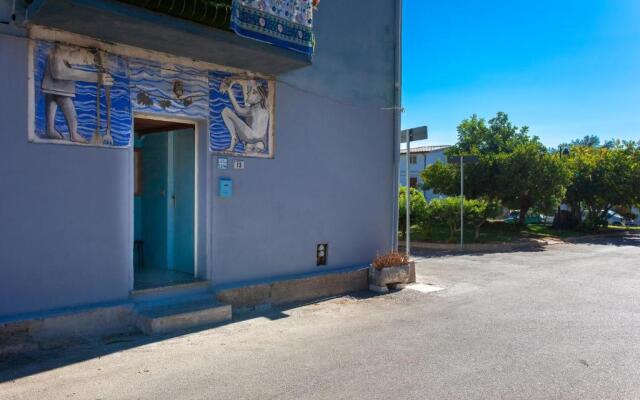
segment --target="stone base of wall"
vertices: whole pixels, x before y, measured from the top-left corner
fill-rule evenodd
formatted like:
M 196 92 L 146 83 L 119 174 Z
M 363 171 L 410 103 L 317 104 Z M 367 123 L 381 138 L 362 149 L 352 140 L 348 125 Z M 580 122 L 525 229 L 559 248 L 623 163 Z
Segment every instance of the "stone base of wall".
M 83 342 L 87 338 L 127 333 L 136 331 L 133 315 L 133 304 L 125 303 L 124 304 L 89 307 L 81 309 L 68 309 L 10 321 L 0 322 L 0 356 L 32 352 L 45 349 Z
M 21 354 L 82 343 L 92 338 L 98 338 L 111 335 L 139 332 L 138 324 L 140 317 L 140 301 L 145 301 L 152 305 L 158 305 L 162 308 L 169 308 L 173 305 L 183 303 L 190 298 L 190 293 L 179 292 L 174 296 L 144 299 L 132 296 L 131 300 L 117 304 L 99 305 L 83 308 L 67 309 L 29 316 L 19 319 L 0 321 L 0 356 Z M 257 309 L 262 311 L 272 306 L 304 302 L 343 295 L 349 293 L 368 289 L 368 280 L 367 267 L 355 270 L 343 271 L 234 288 L 212 292 L 196 286 L 192 289 L 196 295 L 214 298 L 221 302 L 232 306 L 234 313 Z
M 367 267 L 351 271 L 345 271 L 274 282 L 221 290 L 216 293 L 216 298 L 221 302 L 232 305 L 235 312 L 240 312 L 258 308 L 258 309 L 276 305 L 309 301 L 343 295 L 349 293 L 368 289 L 368 282 Z

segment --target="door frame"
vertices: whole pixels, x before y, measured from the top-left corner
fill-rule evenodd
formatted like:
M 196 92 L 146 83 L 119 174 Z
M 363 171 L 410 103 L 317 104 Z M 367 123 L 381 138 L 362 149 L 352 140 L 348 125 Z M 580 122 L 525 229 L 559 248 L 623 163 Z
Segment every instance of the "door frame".
M 131 273 L 130 286 L 130 291 L 134 291 L 134 265 L 133 242 L 135 221 L 134 210 L 134 176 L 136 172 L 134 162 L 134 148 L 133 143 L 135 136 L 135 118 L 141 118 L 169 122 L 189 124 L 194 127 L 194 158 L 195 162 L 194 169 L 194 279 L 209 281 L 210 275 L 207 267 L 210 255 L 208 249 L 207 240 L 211 228 L 210 223 L 210 213 L 206 204 L 211 204 L 209 187 L 210 173 L 208 151 L 208 122 L 205 120 L 166 116 L 149 113 L 134 112 L 132 122 L 132 138 L 130 156 L 130 165 L 131 171 L 129 175 L 130 183 L 130 222 L 131 250 L 130 269 Z

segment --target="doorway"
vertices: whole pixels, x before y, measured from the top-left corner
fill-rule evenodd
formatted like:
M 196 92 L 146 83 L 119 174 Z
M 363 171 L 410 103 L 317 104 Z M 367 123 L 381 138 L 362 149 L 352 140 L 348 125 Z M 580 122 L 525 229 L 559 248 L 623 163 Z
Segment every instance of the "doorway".
M 195 278 L 195 168 L 196 164 L 195 125 L 189 124 L 142 118 L 135 118 L 134 123 L 135 138 L 134 145 L 134 291 L 194 282 Z

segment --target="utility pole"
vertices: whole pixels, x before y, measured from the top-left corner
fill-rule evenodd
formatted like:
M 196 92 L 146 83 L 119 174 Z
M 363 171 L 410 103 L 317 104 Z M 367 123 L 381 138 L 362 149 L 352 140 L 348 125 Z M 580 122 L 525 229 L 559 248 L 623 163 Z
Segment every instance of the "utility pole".
M 405 194 L 406 222 L 406 231 L 405 235 L 406 243 L 406 252 L 407 256 L 410 256 L 410 145 L 412 133 L 410 129 L 408 133 L 405 164 L 406 168 L 406 190 Z
M 460 159 L 460 194 L 461 192 L 460 199 L 460 250 L 463 251 L 464 241 L 464 158 L 461 154 Z
M 411 149 L 410 142 L 413 140 L 425 140 L 428 136 L 428 130 L 426 126 L 405 130 L 401 131 L 401 142 L 406 141 L 407 145 L 406 150 L 405 168 L 406 172 L 405 180 L 406 186 L 405 206 L 406 230 L 405 234 L 406 244 L 406 252 L 407 256 L 410 256 L 410 196 L 410 165 Z
M 474 164 L 479 162 L 479 156 L 467 156 L 461 155 L 459 156 L 447 156 L 447 163 L 452 164 L 460 164 L 460 250 L 463 250 L 464 244 L 464 164 Z

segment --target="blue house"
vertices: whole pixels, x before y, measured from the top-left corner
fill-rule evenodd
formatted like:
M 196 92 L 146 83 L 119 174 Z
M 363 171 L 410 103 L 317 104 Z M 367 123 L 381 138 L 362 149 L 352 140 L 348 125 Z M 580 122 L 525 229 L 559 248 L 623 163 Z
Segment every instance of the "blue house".
M 315 9 L 313 0 L 294 0 L 278 9 L 253 0 L 186 0 L 170 2 L 99 0 L 36 0 L 1 3 L 0 12 L 0 183 L 0 325 L 80 313 L 103 329 L 134 325 L 153 332 L 156 320 L 138 318 L 155 300 L 213 302 L 210 308 L 228 316 L 229 308 L 299 300 L 312 295 L 335 294 L 361 287 L 359 271 L 377 254 L 395 248 L 400 86 L 400 0 L 374 0 L 366 3 L 326 1 Z M 331 285 L 314 285 L 316 276 L 333 279 Z M 287 282 L 286 290 L 276 291 L 278 282 Z

